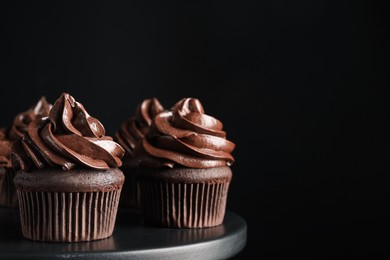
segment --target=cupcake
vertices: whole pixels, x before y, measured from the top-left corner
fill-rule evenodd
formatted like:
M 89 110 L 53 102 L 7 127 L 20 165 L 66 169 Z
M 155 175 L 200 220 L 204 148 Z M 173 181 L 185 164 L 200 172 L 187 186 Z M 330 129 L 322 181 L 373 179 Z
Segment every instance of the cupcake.
M 9 207 L 17 207 L 17 199 L 16 190 L 14 186 L 13 180 L 15 173 L 12 167 L 10 159 L 11 149 L 11 141 L 6 138 L 6 131 L 4 128 L 0 130 L 0 206 Z
M 123 123 L 119 131 L 115 135 L 115 139 L 126 151 L 123 161 L 122 169 L 125 176 L 125 183 L 121 194 L 120 205 L 127 207 L 139 208 L 140 202 L 139 185 L 136 180 L 136 169 L 138 164 L 134 156 L 134 149 L 136 145 L 144 136 L 148 130 L 154 116 L 165 109 L 155 97 L 151 99 L 146 99 L 136 107 L 135 115 Z
M 14 118 L 12 127 L 8 130 L 4 129 L 0 130 L 0 154 L 1 158 L 0 165 L 0 206 L 12 207 L 16 208 L 18 205 L 16 190 L 13 180 L 15 172 L 11 166 L 10 157 L 10 152 L 12 143 L 17 140 L 21 138 L 27 131 L 27 127 L 29 123 L 36 119 L 48 116 L 52 105 L 48 103 L 45 97 L 41 97 L 37 104 L 26 111 L 18 114 Z
M 138 171 L 138 179 L 140 183 L 141 197 L 141 207 L 146 224 L 162 227 L 185 228 L 202 228 L 220 225 L 223 221 L 225 213 L 229 185 L 232 178 L 232 172 L 230 168 L 234 160 L 231 154 L 236 145 L 226 139 L 226 134 L 220 121 L 206 114 L 199 100 L 192 98 L 183 98 L 171 110 L 162 112 L 155 116 L 145 137 L 137 146 L 136 155 L 141 166 Z
M 36 105 L 28 109 L 28 110 L 18 114 L 14 117 L 13 124 L 9 131 L 8 132 L 8 138 L 14 141 L 17 140 L 22 137 L 26 134 L 29 123 L 37 119 L 48 116 L 52 106 L 46 99 L 45 97 L 41 97 L 39 101 L 38 101 Z
M 55 103 L 48 117 L 35 120 L 29 124 L 26 134 L 20 140 L 15 142 L 12 148 L 12 164 L 17 172 L 14 180 L 18 196 L 22 233 L 25 238 L 37 241 L 64 242 L 75 242 L 96 240 L 106 238 L 112 235 L 114 228 L 121 189 L 124 181 L 124 175 L 119 169 L 124 152 L 123 148 L 109 137 L 105 135 L 105 130 L 102 124 L 95 118 L 89 115 L 83 106 L 68 94 L 64 92 Z

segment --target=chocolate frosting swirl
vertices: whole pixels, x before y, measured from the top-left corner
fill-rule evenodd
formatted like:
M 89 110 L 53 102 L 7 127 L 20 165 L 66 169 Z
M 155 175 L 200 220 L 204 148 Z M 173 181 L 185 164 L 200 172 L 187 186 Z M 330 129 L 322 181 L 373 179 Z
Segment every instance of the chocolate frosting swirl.
M 102 169 L 115 168 L 121 166 L 121 159 L 124 154 L 124 150 L 120 145 L 113 141 L 111 137 L 105 135 L 105 130 L 102 124 L 95 118 L 89 115 L 81 103 L 77 102 L 73 97 L 64 92 L 55 103 L 50 112 L 48 117 L 35 120 L 29 124 L 26 134 L 20 140 L 15 142 L 12 150 L 13 154 L 12 163 L 15 168 L 20 168 L 27 171 L 34 167 L 39 168 L 43 168 L 48 166 L 55 167 L 60 167 L 64 170 L 69 170 L 79 166 L 97 169 Z
M 231 154 L 236 145 L 226 139 L 226 134 L 223 130 L 223 124 L 218 120 L 204 113 L 203 107 L 198 99 L 190 98 L 184 98 L 177 103 L 171 110 L 162 112 L 155 116 L 148 132 L 137 150 L 139 157 L 140 164 L 150 167 L 162 167 L 166 166 L 172 168 L 176 165 L 192 168 L 208 168 L 224 166 L 229 166 L 235 161 Z
M 48 103 L 45 97 L 41 97 L 37 104 L 26 111 L 18 114 L 19 115 L 16 115 L 13 121 L 13 124 L 8 133 L 8 138 L 12 140 L 16 140 L 22 137 L 27 131 L 27 130 L 29 123 L 37 119 L 48 116 L 52 106 L 50 103 Z
M 0 168 L 4 168 L 3 167 L 7 168 L 11 168 L 10 153 L 11 155 L 11 143 L 6 137 L 6 130 L 5 128 L 1 128 L 0 131 Z
M 148 130 L 153 118 L 159 113 L 165 110 L 156 97 L 151 99 L 146 99 L 141 103 L 137 106 L 136 110 L 135 115 L 128 120 L 123 123 L 120 130 L 115 134 L 115 139 L 126 151 L 126 156 L 130 158 L 134 158 L 134 150 L 136 145 L 138 141 L 142 139 Z

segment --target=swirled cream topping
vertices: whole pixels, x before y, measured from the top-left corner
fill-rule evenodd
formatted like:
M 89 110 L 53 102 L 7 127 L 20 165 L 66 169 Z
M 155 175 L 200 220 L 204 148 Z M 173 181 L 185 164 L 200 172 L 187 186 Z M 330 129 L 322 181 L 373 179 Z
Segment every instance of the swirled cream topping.
M 11 152 L 11 143 L 6 137 L 6 129 L 2 128 L 0 130 L 0 168 L 6 167 L 4 168 L 10 168 L 11 166 L 10 156 Z
M 96 169 L 102 169 L 115 168 L 121 166 L 121 159 L 124 154 L 124 150 L 120 145 L 113 141 L 111 137 L 105 135 L 105 130 L 102 124 L 95 118 L 89 115 L 81 103 L 77 102 L 73 97 L 64 92 L 55 103 L 48 116 L 43 118 L 32 121 L 27 128 L 27 133 L 20 140 L 15 142 L 12 149 L 13 155 L 12 163 L 15 168 L 20 168 L 23 170 L 28 170 L 32 168 L 60 167 L 64 170 L 69 170 L 76 167 L 86 167 Z
M 8 132 L 8 138 L 12 140 L 16 140 L 22 137 L 27 131 L 27 130 L 29 123 L 39 118 L 46 117 L 49 115 L 50 110 L 53 106 L 49 103 L 48 103 L 45 97 L 41 97 L 37 104 L 26 111 L 18 114 L 19 115 L 16 115 L 13 121 L 13 125 L 12 126 Z
M 138 141 L 142 139 L 148 130 L 153 118 L 159 113 L 165 110 L 156 97 L 151 99 L 146 99 L 141 103 L 137 106 L 135 115 L 128 120 L 123 123 L 120 130 L 115 134 L 115 139 L 126 151 L 128 157 L 133 159 L 134 155 L 134 150 L 136 145 Z
M 215 118 L 205 114 L 203 107 L 198 99 L 190 98 L 184 98 L 177 103 L 170 111 L 165 111 L 158 114 L 153 119 L 149 130 L 139 147 L 137 147 L 137 155 L 139 151 L 139 158 L 140 164 L 151 167 L 162 167 L 166 166 L 171 168 L 177 165 L 192 168 L 207 168 L 223 166 L 229 166 L 235 161 L 231 154 L 236 145 L 226 139 L 226 133 L 223 129 L 223 124 Z

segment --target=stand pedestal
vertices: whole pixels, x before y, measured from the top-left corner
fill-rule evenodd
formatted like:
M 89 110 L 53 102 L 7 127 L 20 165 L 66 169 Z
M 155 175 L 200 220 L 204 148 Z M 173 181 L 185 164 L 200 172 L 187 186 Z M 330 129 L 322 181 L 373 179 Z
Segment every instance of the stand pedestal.
M 224 223 L 218 227 L 199 229 L 179 229 L 159 228 L 144 226 L 140 212 L 135 210 L 120 208 L 118 212 L 116 225 L 113 236 L 104 240 L 76 243 L 59 243 L 35 242 L 23 238 L 20 227 L 18 209 L 0 208 L 0 259 L 69 259 L 111 259 L 115 260 L 130 259 L 159 259 L 163 260 L 182 259 L 224 259 L 232 257 L 241 251 L 246 243 L 247 229 L 245 221 L 238 215 L 228 211 L 226 213 Z

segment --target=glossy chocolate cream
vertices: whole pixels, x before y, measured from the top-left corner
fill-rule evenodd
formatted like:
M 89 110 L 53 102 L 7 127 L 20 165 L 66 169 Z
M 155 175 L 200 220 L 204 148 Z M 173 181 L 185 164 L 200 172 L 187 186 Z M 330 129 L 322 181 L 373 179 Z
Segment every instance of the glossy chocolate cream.
M 121 128 L 115 135 L 115 139 L 126 151 L 126 158 L 134 158 L 134 151 L 135 147 L 139 140 L 143 138 L 148 130 L 153 118 L 159 113 L 165 110 L 156 97 L 151 99 L 145 99 L 142 103 L 137 106 L 135 115 L 128 120 L 122 124 Z
M 217 119 L 205 114 L 203 107 L 199 100 L 194 98 L 184 98 L 177 103 L 170 111 L 165 111 L 158 114 L 152 121 L 149 131 L 137 149 L 139 156 L 140 164 L 149 167 L 157 168 L 164 167 L 172 168 L 176 165 L 191 168 L 208 168 L 225 166 L 229 166 L 235 161 L 231 154 L 235 147 L 235 144 L 226 139 L 226 134 L 223 130 L 223 124 Z
M 12 167 L 10 159 L 11 149 L 12 142 L 6 138 L 6 129 L 0 129 L 0 206 L 12 207 L 15 208 L 18 204 L 16 191 L 13 180 L 15 175 L 15 172 Z
M 35 120 L 40 118 L 49 116 L 49 113 L 52 107 L 52 104 L 51 104 L 47 101 L 45 97 L 41 97 L 37 104 L 26 111 L 18 114 L 15 117 L 13 121 L 13 125 L 12 126 L 8 132 L 8 138 L 12 140 L 16 140 L 22 137 L 26 134 L 29 123 L 30 123 Z
M 11 142 L 8 140 L 7 140 L 5 132 L 6 132 L 4 128 L 0 129 L 0 169 L 6 168 L 10 168 L 12 167 L 10 159 L 11 149 Z
M 19 141 L 15 142 L 12 151 L 13 152 L 12 163 L 15 168 L 27 171 L 37 168 L 39 169 L 47 167 L 60 167 L 64 170 L 68 170 L 78 167 L 83 167 L 95 169 L 104 169 L 115 168 L 121 166 L 121 159 L 124 154 L 124 150 L 120 145 L 113 141 L 111 137 L 105 135 L 105 130 L 102 124 L 95 118 L 89 115 L 81 103 L 77 102 L 73 97 L 64 92 L 55 103 L 50 111 L 49 116 L 35 120 L 29 124 L 26 134 Z

